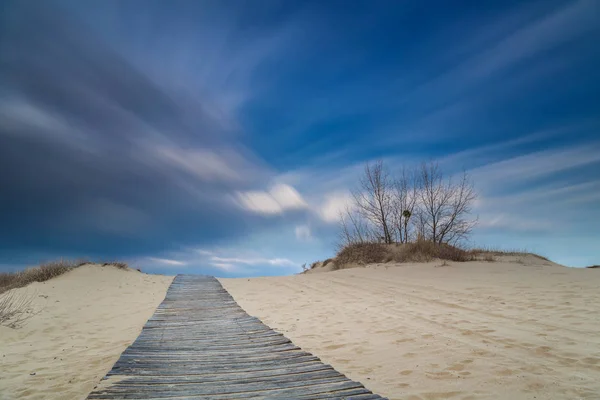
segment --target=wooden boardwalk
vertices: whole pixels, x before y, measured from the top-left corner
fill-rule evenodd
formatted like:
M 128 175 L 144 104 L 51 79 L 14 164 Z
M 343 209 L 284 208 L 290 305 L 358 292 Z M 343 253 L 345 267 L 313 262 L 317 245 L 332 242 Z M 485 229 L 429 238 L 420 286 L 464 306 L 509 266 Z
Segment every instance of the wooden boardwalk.
M 350 380 L 309 353 L 303 351 L 287 339 L 244 311 L 213 276 L 177 275 L 170 287 L 165 298 L 133 344 L 124 351 L 120 358 L 98 387 L 89 395 L 88 399 L 333 399 L 382 399 L 359 384 Z

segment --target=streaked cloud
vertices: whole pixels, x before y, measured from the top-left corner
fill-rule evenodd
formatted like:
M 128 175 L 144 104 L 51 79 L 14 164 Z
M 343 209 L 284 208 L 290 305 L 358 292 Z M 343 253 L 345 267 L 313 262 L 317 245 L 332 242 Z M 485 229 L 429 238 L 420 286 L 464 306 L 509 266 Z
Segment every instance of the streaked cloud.
M 168 259 L 152 257 L 148 257 L 148 261 L 159 264 L 163 265 L 179 267 L 177 266 L 185 266 L 186 264 L 185 262 L 181 261 Z
M 239 205 L 243 208 L 256 213 L 268 215 L 273 214 L 280 214 L 289 210 L 297 210 L 306 208 L 307 204 L 298 191 L 286 184 L 276 184 L 268 191 L 256 191 L 238 192 L 236 195 Z
M 477 207 L 481 224 L 477 235 L 499 242 L 547 240 L 551 258 L 568 238 L 556 236 L 557 225 L 573 237 L 597 237 L 593 222 L 597 215 L 599 154 L 597 106 L 600 24 L 597 1 L 585 0 L 497 4 L 492 7 L 425 1 L 406 8 L 404 4 L 365 3 L 340 14 L 338 4 L 327 2 L 278 5 L 267 1 L 259 7 L 210 0 L 166 5 L 160 2 L 97 2 L 93 4 L 60 1 L 7 3 L 0 18 L 0 222 L 1 263 L 69 255 L 136 259 L 154 271 L 189 271 L 229 276 L 296 272 L 301 263 L 332 254 L 339 212 L 345 208 L 365 162 L 383 158 L 392 172 L 428 160 L 438 160 L 448 174 L 468 169 L 482 197 Z M 599 253 L 578 247 L 578 260 Z M 403 18 L 415 24 L 398 24 Z

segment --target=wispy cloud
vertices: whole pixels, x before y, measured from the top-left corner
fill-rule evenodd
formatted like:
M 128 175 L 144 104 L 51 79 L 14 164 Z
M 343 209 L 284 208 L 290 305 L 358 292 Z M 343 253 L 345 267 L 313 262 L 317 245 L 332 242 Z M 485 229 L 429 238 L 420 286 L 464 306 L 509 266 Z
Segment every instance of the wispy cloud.
M 256 191 L 238 192 L 236 195 L 238 204 L 243 208 L 256 213 L 268 215 L 271 214 L 280 214 L 285 211 L 302 209 L 307 207 L 307 204 L 298 191 L 289 185 L 283 184 L 277 184 L 268 191 Z
M 589 143 L 589 144 L 565 148 L 544 150 L 507 159 L 472 169 L 470 173 L 476 182 L 483 187 L 501 187 L 525 182 L 575 168 L 600 162 L 600 143 Z
M 468 59 L 458 66 L 431 80 L 420 87 L 407 98 L 425 96 L 433 92 L 449 94 L 456 94 L 466 90 L 469 86 L 489 77 L 494 74 L 514 66 L 518 63 L 559 45 L 591 30 L 597 28 L 597 20 L 594 15 L 597 11 L 597 3 L 593 0 L 581 0 L 574 2 L 570 2 L 566 5 L 508 34 L 491 46 L 487 44 L 486 49 Z
M 295 266 L 296 264 L 290 260 L 285 258 L 251 258 L 229 257 L 224 257 L 212 256 L 211 260 L 218 263 L 226 263 L 235 264 L 254 265 L 252 266 L 260 265 L 287 266 Z
M 186 262 L 176 260 L 161 258 L 151 257 L 146 258 L 150 261 L 155 263 L 164 265 L 177 267 L 186 265 Z

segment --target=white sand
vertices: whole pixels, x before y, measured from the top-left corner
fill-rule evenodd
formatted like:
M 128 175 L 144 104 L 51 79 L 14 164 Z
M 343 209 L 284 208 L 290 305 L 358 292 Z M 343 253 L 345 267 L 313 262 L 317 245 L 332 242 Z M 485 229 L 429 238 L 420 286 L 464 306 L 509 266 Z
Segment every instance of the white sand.
M 520 263 L 453 263 L 445 267 L 436 267 L 440 262 L 417 265 L 373 266 L 332 272 L 283 277 L 248 279 L 221 279 L 223 284 L 246 311 L 262 320 L 352 379 L 363 382 L 369 389 L 393 399 L 415 400 L 420 399 L 600 399 L 600 270 L 564 268 L 532 257 L 524 257 Z
M 0 326 L 0 399 L 84 399 L 117 360 L 121 352 L 136 339 L 146 321 L 164 298 L 173 277 L 143 274 L 134 270 L 120 270 L 113 267 L 83 266 L 64 275 L 43 283 L 35 283 L 18 290 L 34 294 L 34 307 L 41 311 L 18 330 Z

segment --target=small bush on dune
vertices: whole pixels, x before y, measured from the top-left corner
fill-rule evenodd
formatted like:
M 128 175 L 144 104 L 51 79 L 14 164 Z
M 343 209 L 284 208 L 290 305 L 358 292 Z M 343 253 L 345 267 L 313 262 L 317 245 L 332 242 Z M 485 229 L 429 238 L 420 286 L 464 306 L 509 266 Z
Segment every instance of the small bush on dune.
M 340 250 L 335 259 L 336 266 L 351 264 L 359 264 L 380 263 L 385 261 L 389 253 L 384 244 L 367 242 L 363 243 L 354 243 L 346 246 Z

